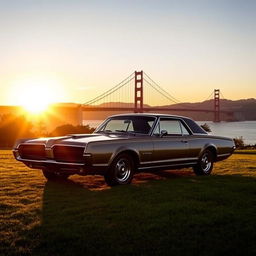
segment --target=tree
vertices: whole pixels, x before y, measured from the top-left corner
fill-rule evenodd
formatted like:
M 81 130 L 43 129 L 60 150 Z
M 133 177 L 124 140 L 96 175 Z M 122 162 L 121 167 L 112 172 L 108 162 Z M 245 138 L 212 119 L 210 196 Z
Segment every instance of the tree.
M 33 127 L 32 123 L 27 120 L 24 116 L 17 116 L 10 114 L 5 114 L 7 115 L 2 115 L 0 120 L 0 146 L 5 147 L 9 147 L 13 146 L 16 140 L 22 138 L 29 138 L 34 137 L 34 135 L 32 131 Z

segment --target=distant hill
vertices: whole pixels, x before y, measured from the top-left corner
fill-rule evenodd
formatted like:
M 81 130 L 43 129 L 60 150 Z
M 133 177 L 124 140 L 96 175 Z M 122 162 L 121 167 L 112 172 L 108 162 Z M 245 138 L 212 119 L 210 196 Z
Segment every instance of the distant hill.
M 221 110 L 230 111 L 234 112 L 234 115 L 221 114 L 221 120 L 226 121 L 237 121 L 252 120 L 256 120 L 256 99 L 252 98 L 251 99 L 229 100 L 224 99 L 220 100 L 220 106 Z M 171 108 L 204 109 L 213 109 L 214 103 L 213 99 L 208 101 L 193 103 L 184 103 L 169 105 L 163 105 L 159 104 L 159 107 L 162 107 L 170 109 L 169 111 L 161 112 L 171 114 L 188 116 L 199 121 L 213 120 L 213 113 L 196 112 L 186 111 L 175 111 Z M 74 103 L 59 103 L 51 105 L 55 110 L 55 112 L 60 114 L 61 118 L 65 119 L 65 123 L 75 123 L 77 118 L 77 111 L 81 105 Z M 121 113 L 124 111 L 120 111 L 96 112 L 89 111 L 83 112 L 83 119 L 88 120 L 100 120 L 104 119 L 110 115 Z M 22 113 L 21 108 L 17 106 L 0 106 L 0 116 L 4 114 L 10 113 L 18 115 Z M 119 102 L 117 103 L 110 102 L 98 105 L 102 107 L 116 106 L 117 108 L 128 107 L 132 107 L 135 105 L 132 103 Z M 52 125 L 55 127 L 55 121 L 53 122 L 53 118 L 51 118 Z M 148 105 L 143 105 L 146 107 L 151 107 Z
M 231 121 L 235 121 L 235 120 L 239 121 L 248 120 L 256 120 L 256 99 L 252 98 L 248 99 L 234 100 L 221 99 L 220 102 L 220 109 L 224 111 L 229 111 L 234 112 L 234 116 L 229 116 L 225 114 L 221 114 L 221 120 Z M 199 109 L 213 109 L 214 104 L 214 100 L 209 100 L 207 101 L 195 103 L 185 103 L 179 104 L 171 105 L 167 106 L 171 108 L 174 107 L 187 107 Z M 191 117 L 191 115 L 197 120 L 207 120 L 209 115 L 210 114 L 203 113 L 199 113 L 187 112 Z M 178 113 L 182 114 L 181 112 Z
M 248 99 L 243 99 L 232 101 L 234 100 L 220 99 L 220 109 L 224 111 L 230 111 L 235 113 L 231 116 L 226 114 L 221 114 L 221 120 L 226 121 L 237 121 L 252 120 L 256 120 L 256 99 L 252 98 Z M 158 107 L 162 107 L 170 109 L 167 113 L 166 111 L 162 113 L 165 113 L 189 116 L 194 119 L 203 121 L 206 120 L 213 120 L 213 113 L 196 112 L 182 111 L 178 111 L 170 110 L 173 108 L 202 109 L 213 109 L 214 104 L 214 100 L 208 100 L 208 101 L 193 103 L 184 103 L 169 105 L 163 105 L 159 104 Z M 111 102 L 98 105 L 102 107 L 115 106 L 120 108 L 123 107 L 133 107 L 133 103 L 116 103 Z M 99 117 L 110 115 L 118 112 L 110 112 L 108 113 L 98 113 Z M 151 107 L 148 105 L 143 105 L 146 107 Z M 90 119 L 89 117 L 85 119 Z

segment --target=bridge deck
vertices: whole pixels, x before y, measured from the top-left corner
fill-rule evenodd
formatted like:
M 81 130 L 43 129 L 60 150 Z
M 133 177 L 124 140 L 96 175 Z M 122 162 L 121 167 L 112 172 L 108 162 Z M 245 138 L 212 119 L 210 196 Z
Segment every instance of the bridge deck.
M 143 111 L 141 109 L 137 109 L 137 112 L 149 112 L 166 111 L 175 111 L 194 112 L 203 112 L 214 113 L 215 111 L 216 110 L 202 109 L 184 108 L 174 108 L 156 107 L 147 107 L 143 108 Z M 120 108 L 112 107 L 100 107 L 86 106 L 82 106 L 82 111 L 128 111 L 135 112 L 136 110 L 135 108 L 131 107 L 124 107 Z M 232 114 L 234 113 L 231 111 L 223 111 L 223 110 L 219 112 L 221 113 Z

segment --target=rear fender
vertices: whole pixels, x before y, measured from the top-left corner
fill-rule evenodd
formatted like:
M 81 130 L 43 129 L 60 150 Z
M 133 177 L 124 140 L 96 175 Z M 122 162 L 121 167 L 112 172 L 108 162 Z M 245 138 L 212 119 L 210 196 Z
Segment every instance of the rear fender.
M 216 155 L 214 156 L 215 158 L 214 162 L 216 160 L 218 152 L 217 149 L 216 145 L 215 145 L 212 143 L 208 143 L 204 145 L 204 146 L 201 150 L 199 154 L 199 158 L 202 156 L 203 152 L 207 149 L 211 150 L 212 148 L 215 152 L 213 153 Z

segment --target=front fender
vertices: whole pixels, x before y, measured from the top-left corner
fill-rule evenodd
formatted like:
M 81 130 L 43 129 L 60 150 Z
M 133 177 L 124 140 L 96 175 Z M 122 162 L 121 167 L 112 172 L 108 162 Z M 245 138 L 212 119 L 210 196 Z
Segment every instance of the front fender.
M 137 155 L 137 156 L 139 160 L 140 163 L 140 155 L 138 151 L 139 150 L 133 149 L 135 148 L 121 146 L 116 149 L 116 150 L 111 156 L 108 163 L 109 167 L 111 165 L 113 161 L 117 156 L 118 155 L 124 152 L 131 152 Z

